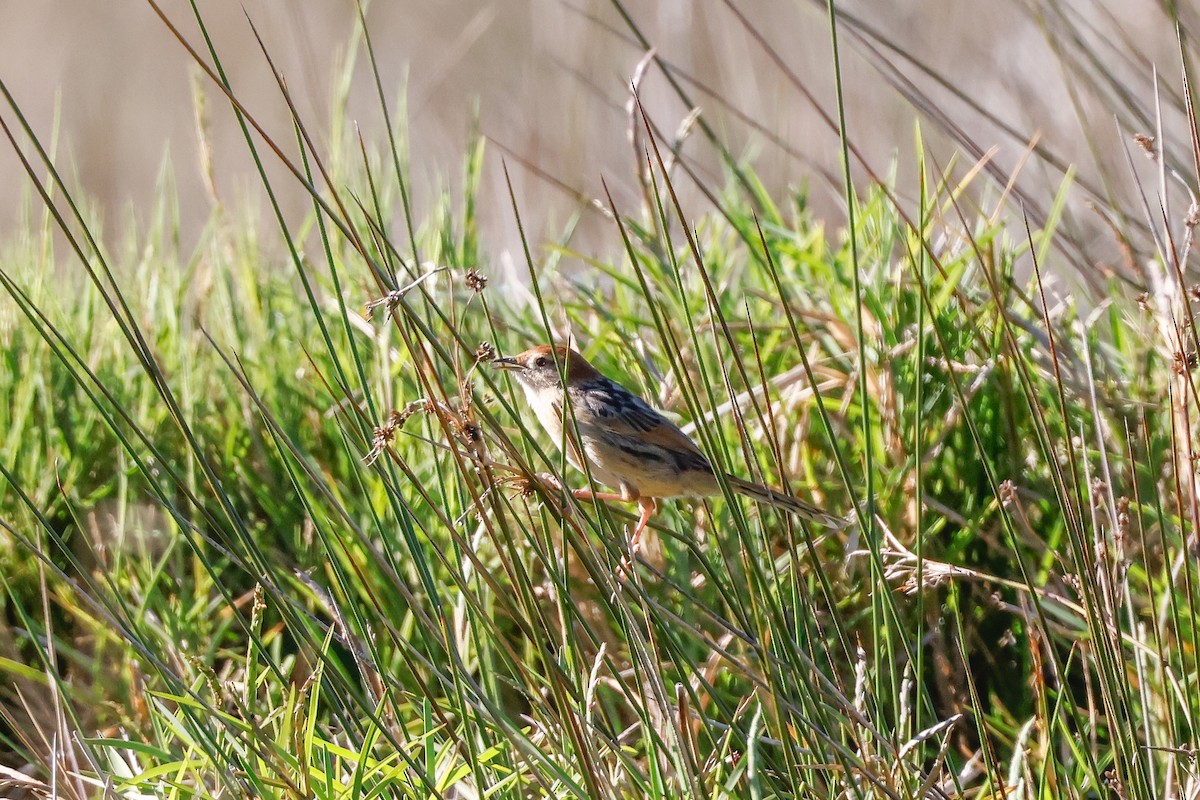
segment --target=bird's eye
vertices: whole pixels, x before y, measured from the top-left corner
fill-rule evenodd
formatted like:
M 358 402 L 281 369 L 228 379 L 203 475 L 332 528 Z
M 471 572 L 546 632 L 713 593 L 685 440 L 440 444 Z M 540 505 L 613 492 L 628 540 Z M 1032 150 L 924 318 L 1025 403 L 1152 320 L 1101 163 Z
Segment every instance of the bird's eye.
M 545 367 L 548 363 L 548 359 L 544 356 L 540 356 L 534 361 L 535 367 Z

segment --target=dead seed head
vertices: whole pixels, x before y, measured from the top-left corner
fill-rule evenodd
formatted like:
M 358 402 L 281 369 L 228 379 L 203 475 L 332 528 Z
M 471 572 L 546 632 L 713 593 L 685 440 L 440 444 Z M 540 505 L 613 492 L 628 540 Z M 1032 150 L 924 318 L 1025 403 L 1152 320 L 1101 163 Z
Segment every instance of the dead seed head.
M 931 560 L 925 562 L 919 574 L 916 568 L 916 557 L 910 553 L 902 553 L 892 550 L 886 550 L 884 554 L 888 559 L 894 559 L 885 570 L 885 578 L 892 584 L 901 578 L 905 579 L 896 585 L 896 591 L 911 596 L 921 591 L 937 588 L 957 578 L 969 578 L 974 574 L 971 570 Z
M 407 420 L 417 413 L 427 411 L 429 404 L 424 399 L 407 404 L 401 411 L 394 410 L 390 411 L 383 425 L 373 429 L 371 448 L 363 460 L 365 464 L 369 466 L 375 462 L 392 442 L 396 433 L 404 424 Z
M 1157 160 L 1157 154 L 1155 148 L 1155 138 L 1142 133 L 1134 134 L 1134 140 L 1152 160 Z
M 384 306 L 390 316 L 394 314 L 403 297 L 403 291 L 392 291 L 380 298 L 370 301 L 366 305 L 367 318 L 372 318 L 376 309 Z
M 1174 354 L 1172 369 L 1175 374 L 1182 376 L 1188 374 L 1189 362 L 1194 362 L 1195 358 L 1194 354 L 1190 356 L 1177 350 Z
M 1125 800 L 1128 796 L 1120 779 L 1115 769 L 1109 769 L 1104 773 L 1103 778 L 1104 782 L 1121 800 Z
M 488 277 L 476 269 L 471 267 L 465 274 L 465 284 L 472 290 L 477 293 L 481 293 L 488 286 Z
M 389 421 L 382 426 L 373 429 L 371 447 L 368 453 L 364 458 L 364 462 L 367 466 L 374 464 L 390 444 L 394 437 L 396 429 L 396 426 L 392 424 L 391 416 L 389 414 Z
M 912 596 L 924 589 L 931 589 L 936 588 L 946 583 L 950 580 L 950 576 L 946 574 L 925 574 L 919 582 L 915 574 L 912 574 L 901 584 L 895 590 L 907 596 Z

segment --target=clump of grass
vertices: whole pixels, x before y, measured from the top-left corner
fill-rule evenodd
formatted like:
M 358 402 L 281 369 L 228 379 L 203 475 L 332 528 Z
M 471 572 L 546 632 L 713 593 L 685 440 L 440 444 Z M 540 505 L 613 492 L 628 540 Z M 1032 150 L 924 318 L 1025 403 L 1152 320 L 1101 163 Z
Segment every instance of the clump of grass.
M 607 199 L 614 245 L 607 259 L 584 259 L 562 244 L 550 269 L 532 245 L 525 254 L 535 303 L 521 306 L 497 286 L 474 231 L 483 142 L 469 152 L 461 193 L 422 224 L 409 208 L 403 143 L 325 154 L 299 117 L 293 146 L 266 139 L 233 95 L 255 158 L 277 158 L 314 191 L 312 216 L 293 229 L 277 216 L 284 254 L 272 264 L 255 245 L 267 223 L 218 216 L 194 257 L 175 253 L 169 189 L 155 223 L 123 253 L 106 254 L 31 130 L 31 177 L 56 213 L 5 258 L 0 412 L 10 432 L 0 449 L 5 611 L 0 665 L 15 683 L 4 699 L 6 761 L 31 772 L 2 778 L 32 794 L 152 796 L 760 797 L 1157 796 L 1187 779 L 1196 704 L 1190 387 L 1180 250 L 1160 250 L 1152 303 L 1121 289 L 1084 303 L 1046 284 L 1056 213 L 1037 231 L 1003 223 L 1003 193 L 977 186 L 978 211 L 964 209 L 974 167 L 936 169 L 918 140 L 916 188 L 881 183 L 851 194 L 853 229 L 828 232 L 797 194 L 780 202 L 761 191 L 751 168 L 739 164 L 714 213 L 698 217 L 678 200 L 678 175 L 648 119 L 638 119 L 647 154 L 645 207 L 636 213 Z M 832 534 L 732 498 L 666 504 L 643 562 L 617 581 L 630 515 L 616 506 L 582 506 L 530 479 L 546 470 L 579 484 L 487 360 L 568 333 L 602 370 L 683 419 L 711 457 L 732 472 L 799 491 L 858 522 Z M 67 295 L 50 290 L 45 267 L 68 263 L 59 244 L 78 257 L 90 282 Z M 10 97 L 4 126 L 18 131 L 24 121 Z M 220 57 L 208 49 L 208 75 L 221 86 Z

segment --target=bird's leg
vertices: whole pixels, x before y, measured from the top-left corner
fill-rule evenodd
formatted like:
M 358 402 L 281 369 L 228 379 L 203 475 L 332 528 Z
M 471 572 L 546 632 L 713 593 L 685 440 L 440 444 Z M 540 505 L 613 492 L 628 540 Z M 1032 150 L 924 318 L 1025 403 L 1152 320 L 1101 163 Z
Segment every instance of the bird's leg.
M 641 537 L 657 507 L 656 501 L 652 498 L 639 495 L 633 487 L 622 485 L 620 492 L 598 492 L 588 488 L 570 490 L 575 499 L 583 501 L 598 502 L 602 501 L 627 503 L 636 502 L 640 511 L 639 519 L 631 536 L 629 554 L 622 559 L 617 571 L 618 580 L 623 580 L 634 559 L 640 551 Z M 544 476 L 543 479 L 550 478 L 558 489 L 564 487 L 552 476 Z
M 627 573 L 631 569 L 633 560 L 637 557 L 641 546 L 641 537 L 657 507 L 656 501 L 649 497 L 639 497 L 636 501 L 641 512 L 638 522 L 631 537 L 629 554 L 623 558 L 616 573 L 618 580 L 623 581 Z
M 632 498 L 620 493 L 606 492 L 595 492 L 590 489 L 576 489 L 571 491 L 575 498 L 580 500 L 594 502 L 602 501 L 619 502 L 631 502 Z
M 618 502 L 635 502 L 637 498 L 626 493 L 602 492 L 594 492 L 591 488 L 569 490 L 577 500 L 593 502 L 605 501 Z M 561 480 L 556 476 L 550 473 L 541 473 L 537 476 L 543 484 L 557 491 L 567 491 Z
M 637 501 L 641 514 L 639 520 L 631 538 L 631 557 L 635 557 L 640 549 L 640 540 L 643 532 L 648 526 L 651 517 L 657 509 L 657 505 L 654 499 L 649 497 L 641 497 Z

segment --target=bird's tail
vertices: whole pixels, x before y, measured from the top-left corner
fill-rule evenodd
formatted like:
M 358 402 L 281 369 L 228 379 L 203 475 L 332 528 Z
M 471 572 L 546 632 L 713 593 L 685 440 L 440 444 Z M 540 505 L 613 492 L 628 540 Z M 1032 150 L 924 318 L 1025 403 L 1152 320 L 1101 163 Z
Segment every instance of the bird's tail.
M 726 475 L 725 479 L 731 488 L 744 495 L 760 502 L 775 506 L 817 524 L 837 530 L 847 527 L 852 521 L 852 517 L 839 517 L 829 513 L 819 507 L 756 483 L 750 482 L 731 475 Z

